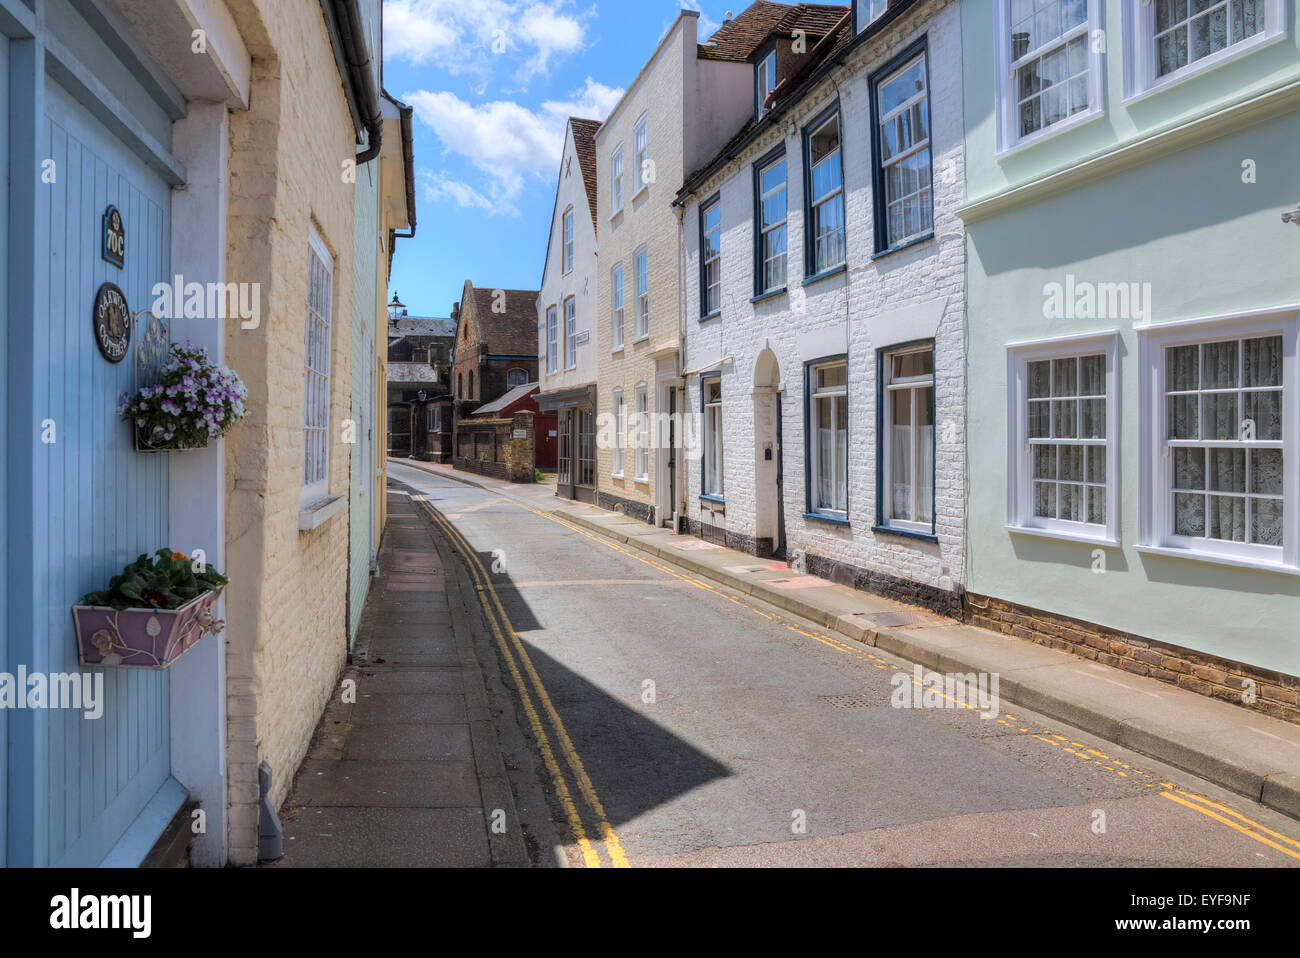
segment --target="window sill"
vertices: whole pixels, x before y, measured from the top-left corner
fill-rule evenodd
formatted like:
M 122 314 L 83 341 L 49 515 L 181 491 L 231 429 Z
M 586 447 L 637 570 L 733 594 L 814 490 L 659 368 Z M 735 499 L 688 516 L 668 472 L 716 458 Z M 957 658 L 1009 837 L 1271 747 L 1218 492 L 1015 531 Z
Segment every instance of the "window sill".
M 650 339 L 650 335 L 648 334 L 643 335 L 632 340 L 632 345 L 634 346 L 647 341 Z
M 624 352 L 625 346 L 619 346 L 611 349 L 611 355 L 613 355 Z
M 649 486 L 649 479 L 647 475 L 643 477 L 634 477 L 633 482 L 637 484 L 645 485 Z
M 699 319 L 699 323 L 705 323 L 721 317 L 721 310 L 719 309 L 702 316 Z
M 806 287 L 824 280 L 847 272 L 847 264 L 843 263 L 839 265 L 826 270 L 804 279 L 801 285 Z
M 995 159 L 1000 162 L 1014 157 L 1034 147 L 1105 116 L 1105 110 L 1099 107 L 1061 121 L 1020 139 L 1013 144 L 1001 150 L 995 155 Z
M 871 258 L 873 262 L 903 251 L 915 246 L 931 241 L 935 238 L 935 234 L 933 230 L 929 231 L 902 243 L 874 253 Z
M 629 202 L 634 203 L 648 192 L 649 182 L 641 186 L 630 198 Z
M 1106 534 L 1091 535 L 1084 532 L 1075 533 L 1042 529 L 1025 526 L 1006 525 L 1006 529 L 1009 533 L 1058 540 L 1111 548 L 1120 548 L 1120 541 Z
M 328 522 L 333 518 L 346 510 L 348 503 L 346 498 L 342 496 L 329 496 L 301 507 L 299 517 L 299 532 L 306 532 L 314 531 Z
M 1223 565 L 1300 577 L 1300 567 L 1262 560 L 1204 553 L 1163 546 L 1137 545 L 1134 550 L 1141 554 L 1153 555 Z
M 624 481 L 626 476 L 622 473 L 612 473 L 610 477 L 613 480 Z
M 1267 31 L 1256 36 L 1242 41 L 1171 74 L 1152 82 L 1150 86 L 1135 90 L 1123 98 L 1122 103 L 1127 107 L 1134 105 L 1160 93 L 1179 86 L 1196 77 L 1230 63 L 1255 52 L 1284 40 L 1289 36 L 1289 29 L 1282 28 L 1271 33 Z
M 936 534 L 896 528 L 888 526 L 877 525 L 872 528 L 873 533 L 879 535 L 888 535 L 936 544 L 940 541 Z
M 700 501 L 703 502 L 719 505 L 725 505 L 725 497 L 711 494 L 701 494 L 699 497 Z
M 608 220 L 612 223 L 622 215 L 624 211 L 624 207 L 619 207 L 612 212 Z
M 847 528 L 851 526 L 851 522 L 848 518 L 835 516 L 813 512 L 806 512 L 803 517 L 806 520 Z
M 750 300 L 751 304 L 757 304 L 788 294 L 788 286 L 781 286 L 781 287 L 755 295 Z

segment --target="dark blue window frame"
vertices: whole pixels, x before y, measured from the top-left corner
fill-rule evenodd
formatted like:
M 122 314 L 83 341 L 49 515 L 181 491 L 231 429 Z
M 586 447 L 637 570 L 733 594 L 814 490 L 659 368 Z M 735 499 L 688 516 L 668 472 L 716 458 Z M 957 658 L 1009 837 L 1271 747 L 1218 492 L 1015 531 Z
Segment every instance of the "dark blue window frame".
M 753 287 L 755 300 L 778 295 L 788 289 L 789 253 L 789 171 L 787 162 L 786 179 L 787 223 L 786 227 L 787 261 L 787 282 L 780 287 L 768 291 L 764 285 L 764 268 L 762 222 L 762 190 L 761 179 L 763 170 L 786 157 L 786 146 L 782 143 L 754 162 L 752 173 L 754 217 L 754 280 Z
M 876 521 L 872 532 L 937 543 L 937 444 L 939 435 L 937 377 L 938 365 L 935 339 L 922 339 L 893 345 L 876 350 L 877 435 L 876 476 L 877 487 L 876 504 Z M 885 519 L 883 509 L 886 478 L 884 474 L 884 444 L 887 440 L 885 418 L 886 407 L 885 396 L 885 360 L 890 354 L 926 345 L 930 347 L 932 358 L 932 401 L 934 405 L 931 417 L 934 421 L 932 439 L 932 479 L 931 530 L 929 534 L 890 526 Z
M 764 43 L 754 54 L 753 62 L 754 121 L 758 122 L 764 114 L 762 106 L 764 98 L 759 83 L 759 67 L 769 56 L 776 54 L 776 60 L 773 67 L 773 84 L 775 88 L 776 78 L 776 70 L 779 65 L 780 56 L 775 38 Z
M 848 233 L 845 177 L 847 170 L 844 142 L 844 122 L 838 98 L 832 104 L 807 123 L 802 130 L 805 254 L 805 285 L 845 270 L 847 266 Z M 811 134 L 836 114 L 840 114 L 840 141 L 839 145 L 841 174 L 841 207 L 845 233 L 845 261 L 835 266 L 820 271 L 816 269 L 812 216 L 812 183 Z
M 844 517 L 831 515 L 815 510 L 813 504 L 811 472 L 812 457 L 814 453 L 811 415 L 814 391 L 812 373 L 816 367 L 844 362 L 846 369 L 845 401 L 847 409 L 851 398 L 851 385 L 848 374 L 848 353 L 842 353 L 822 357 L 804 362 L 803 374 L 804 395 L 803 400 L 805 452 L 804 459 L 805 519 L 848 528 L 852 523 L 847 517 L 851 515 L 851 484 L 848 480 L 846 461 L 846 496 Z
M 906 49 L 871 75 L 868 82 L 871 123 L 873 208 L 874 224 L 874 253 L 877 258 L 929 240 L 934 237 L 933 129 L 934 125 L 934 107 L 928 50 L 928 34 L 919 38 Z M 925 56 L 926 97 L 929 104 L 931 152 L 931 230 L 897 245 L 890 245 L 888 233 L 888 203 L 883 166 L 883 154 L 879 115 L 879 89 L 881 82 L 912 59 L 921 54 Z
M 705 231 L 704 226 L 706 214 L 713 206 L 718 205 L 720 214 L 720 191 L 714 193 L 710 198 L 698 205 L 698 237 L 700 293 L 700 321 L 703 322 L 717 317 L 721 312 L 721 285 L 719 291 L 719 304 L 716 310 L 709 310 L 708 305 L 707 272 L 705 253 Z M 719 250 L 720 252 L 721 229 L 719 235 Z M 721 272 L 721 258 L 718 265 Z

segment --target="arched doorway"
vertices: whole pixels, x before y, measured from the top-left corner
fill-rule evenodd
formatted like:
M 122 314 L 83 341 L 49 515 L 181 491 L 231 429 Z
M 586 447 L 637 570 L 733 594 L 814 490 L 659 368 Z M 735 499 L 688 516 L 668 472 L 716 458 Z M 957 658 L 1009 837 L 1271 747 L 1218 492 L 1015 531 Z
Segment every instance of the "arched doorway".
M 765 348 L 754 363 L 753 414 L 755 445 L 755 537 L 760 541 L 769 540 L 773 556 L 783 558 L 785 553 L 785 535 L 783 485 L 782 424 L 779 362 L 770 348 Z

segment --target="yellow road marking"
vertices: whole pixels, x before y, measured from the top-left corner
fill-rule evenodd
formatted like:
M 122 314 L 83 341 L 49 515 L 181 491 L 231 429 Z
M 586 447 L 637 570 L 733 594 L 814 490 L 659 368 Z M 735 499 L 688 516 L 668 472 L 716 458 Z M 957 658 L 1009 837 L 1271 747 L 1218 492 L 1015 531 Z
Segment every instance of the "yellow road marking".
M 1300 849 L 1300 842 L 1274 831 L 1259 823 L 1253 821 L 1227 807 L 1212 801 L 1206 797 L 1187 792 L 1174 786 L 1168 786 L 1181 795 L 1211 807 L 1231 816 L 1260 831 Z
M 514 645 L 524 669 L 532 680 L 538 697 L 551 722 L 562 753 L 578 784 L 579 789 L 597 818 L 604 843 L 611 860 L 616 868 L 626 868 L 630 866 L 617 836 L 609 822 L 602 804 L 566 729 L 509 618 L 477 555 L 463 536 L 430 505 L 422 503 L 433 518 L 455 542 L 459 543 L 468 564 L 478 571 L 475 575 L 481 602 L 487 611 L 488 604 L 483 595 L 490 597 L 503 626 Z M 515 671 L 516 682 L 520 678 Z
M 1300 854 L 1274 842 L 1246 828 L 1195 803 L 1187 801 L 1167 791 L 1162 791 L 1161 796 L 1198 812 L 1236 831 L 1273 848 L 1295 859 L 1300 860 Z
M 694 576 L 683 574 L 661 563 L 628 548 L 607 536 L 591 532 L 553 515 L 533 508 L 503 495 L 504 500 L 539 517 L 544 518 L 630 558 L 659 570 L 665 574 L 741 606 L 789 630 L 856 658 L 882 662 L 886 661 L 873 654 L 844 644 L 839 639 L 823 634 L 815 634 L 784 621 L 780 616 L 769 614 Z M 1129 778 L 1129 774 L 1119 769 L 1126 769 L 1133 774 L 1146 777 L 1147 773 L 1049 730 L 1044 730 L 1043 734 L 1030 736 L 1055 747 L 1062 747 L 1066 741 L 1088 751 L 1089 755 L 1074 753 L 1102 770 L 1113 771 L 1118 777 Z M 1214 819 L 1298 859 L 1300 856 L 1231 822 L 1199 806 L 1191 804 L 1168 793 L 1161 793 L 1167 798 L 1193 808 Z M 1265 832 L 1300 848 L 1300 843 L 1270 830 L 1225 807 L 1200 796 L 1178 789 L 1181 794 L 1207 804 L 1254 826 Z M 901 667 L 889 663 L 889 668 L 902 672 Z M 1162 783 L 1162 787 L 1177 788 L 1171 783 Z M 1113 766 L 1101 764 L 1101 760 L 1113 762 Z M 975 712 L 975 707 L 956 702 Z M 1020 733 L 1029 733 L 1029 729 L 1021 727 Z M 1015 720 L 1014 716 L 1007 714 L 1006 718 Z M 1147 783 L 1149 789 L 1157 786 Z

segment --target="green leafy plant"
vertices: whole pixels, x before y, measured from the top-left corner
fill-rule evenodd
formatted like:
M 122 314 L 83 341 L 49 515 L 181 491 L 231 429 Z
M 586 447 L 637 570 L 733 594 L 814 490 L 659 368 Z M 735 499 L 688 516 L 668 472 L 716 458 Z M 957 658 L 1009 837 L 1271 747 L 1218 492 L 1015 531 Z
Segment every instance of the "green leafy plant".
M 234 371 L 210 359 L 205 350 L 187 343 L 183 345 L 172 344 L 159 383 L 141 389 L 135 396 L 122 395 L 118 407 L 118 415 L 133 424 L 143 446 L 152 449 L 198 449 L 206 447 L 211 439 L 219 438 L 246 415 L 247 388 Z
M 196 572 L 189 556 L 162 548 L 152 557 L 141 555 L 119 575 L 112 578 L 108 590 L 87 594 L 81 604 L 98 607 L 110 607 L 116 610 L 135 609 L 155 609 L 174 610 L 205 593 L 227 585 L 229 580 L 207 564 L 201 564 L 201 571 Z
M 534 471 L 533 482 L 540 484 L 546 482 L 546 474 L 539 469 L 535 468 Z

